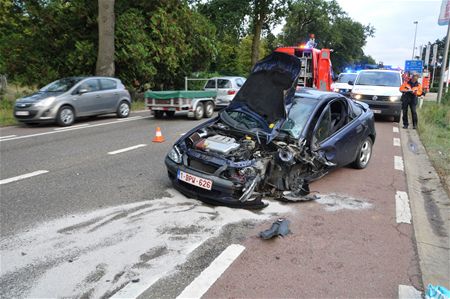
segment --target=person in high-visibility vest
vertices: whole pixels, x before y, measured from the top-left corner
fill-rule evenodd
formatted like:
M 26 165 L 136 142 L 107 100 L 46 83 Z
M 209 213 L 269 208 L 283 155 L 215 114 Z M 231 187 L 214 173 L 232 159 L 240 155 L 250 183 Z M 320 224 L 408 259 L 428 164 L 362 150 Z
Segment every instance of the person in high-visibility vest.
M 402 103 L 403 125 L 403 129 L 407 129 L 409 125 L 408 120 L 408 107 L 410 107 L 411 113 L 412 115 L 413 129 L 416 129 L 418 121 L 417 117 L 416 108 L 418 101 L 418 96 L 422 96 L 422 85 L 418 81 L 419 75 L 415 73 L 410 80 L 405 82 L 401 85 L 400 90 L 402 93 L 401 101 Z

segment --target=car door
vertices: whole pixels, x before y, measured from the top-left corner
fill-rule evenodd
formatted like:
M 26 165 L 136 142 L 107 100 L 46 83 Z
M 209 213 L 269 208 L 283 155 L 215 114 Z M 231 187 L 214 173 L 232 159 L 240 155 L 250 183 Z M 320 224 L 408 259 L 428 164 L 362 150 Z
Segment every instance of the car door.
M 101 95 L 100 102 L 102 103 L 99 103 L 100 112 L 112 112 L 116 111 L 118 105 L 119 97 L 119 92 L 117 89 L 117 83 L 115 80 L 106 78 L 101 78 L 100 80 L 99 78 L 101 91 L 100 94 Z
M 80 85 L 76 88 L 75 93 L 73 100 L 73 105 L 75 108 L 78 116 L 82 116 L 96 114 L 101 108 L 100 102 L 101 98 L 99 80 L 97 79 L 89 79 L 80 83 Z
M 356 151 L 362 139 L 365 130 L 359 119 L 360 118 L 352 118 L 351 111 L 351 105 L 346 98 L 338 98 L 329 102 L 323 111 L 314 130 L 313 137 L 313 148 L 329 161 L 339 166 L 343 166 L 352 162 L 355 158 Z M 338 121 L 334 114 L 333 105 L 343 107 Z

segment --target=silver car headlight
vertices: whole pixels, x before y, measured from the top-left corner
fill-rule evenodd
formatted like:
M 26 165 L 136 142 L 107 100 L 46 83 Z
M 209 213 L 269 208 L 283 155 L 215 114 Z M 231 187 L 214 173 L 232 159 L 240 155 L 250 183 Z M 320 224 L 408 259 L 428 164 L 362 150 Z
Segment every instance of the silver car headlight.
M 182 155 L 180 151 L 177 146 L 174 146 L 169 153 L 168 156 L 172 161 L 178 164 L 180 164 L 182 161 Z
M 334 88 L 333 91 L 335 92 L 339 92 L 339 88 Z
M 362 95 L 360 94 L 352 94 L 352 97 L 357 100 L 360 100 L 362 97 Z
M 391 102 L 399 101 L 400 100 L 400 96 L 390 96 L 389 99 Z
M 49 97 L 39 101 L 35 104 L 33 105 L 36 107 L 47 107 L 53 104 L 56 98 L 57 97 L 51 96 L 53 97 Z

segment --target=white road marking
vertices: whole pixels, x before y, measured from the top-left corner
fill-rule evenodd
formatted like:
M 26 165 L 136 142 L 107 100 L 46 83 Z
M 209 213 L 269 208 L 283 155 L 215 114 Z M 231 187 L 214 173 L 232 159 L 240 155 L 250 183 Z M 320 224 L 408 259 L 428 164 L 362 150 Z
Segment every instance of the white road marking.
M 27 135 L 8 138 L 2 139 L 0 139 L 0 142 L 15 140 L 28 138 L 47 135 L 65 132 L 75 130 L 87 129 L 95 127 L 103 126 L 113 124 L 117 124 L 123 122 L 138 120 L 151 118 L 150 116 L 146 117 L 140 116 L 135 116 L 137 117 L 127 118 L 120 121 L 115 121 L 97 124 L 93 124 L 88 126 L 78 127 L 70 127 L 67 129 L 63 130 L 46 132 Z
M 397 146 L 400 147 L 401 146 L 400 142 L 400 138 L 395 138 L 394 136 L 393 141 L 393 146 Z
M 126 148 L 121 149 L 114 151 L 108 152 L 109 155 L 113 155 L 125 152 L 136 149 L 141 147 L 145 147 L 147 145 L 145 144 L 141 144 L 133 146 Z
M 26 174 L 17 176 L 6 179 L 0 180 L 0 185 L 1 185 L 13 182 L 24 179 L 39 175 L 42 174 L 50 172 L 46 170 L 40 170 L 38 171 L 33 172 Z
M 54 131 L 58 131 L 77 128 L 89 126 L 91 125 L 87 123 L 83 123 L 85 124 L 81 124 L 67 127 L 63 127 L 55 128 Z
M 399 128 L 397 127 L 393 127 L 393 132 L 395 133 L 399 133 Z
M 398 298 L 401 299 L 421 299 L 423 294 L 412 286 L 404 285 L 399 285 L 398 292 Z
M 409 203 L 409 199 L 407 193 L 402 191 L 397 191 L 395 196 L 396 204 L 396 222 L 399 223 L 406 223 L 410 224 L 411 222 L 411 213 Z
M 120 122 L 130 120 L 136 119 L 140 119 L 144 117 L 141 116 L 133 116 L 135 117 L 121 118 L 117 119 L 116 122 Z
M 404 171 L 404 165 L 403 158 L 400 156 L 394 156 L 394 168 L 397 170 Z
M 236 244 L 232 244 L 225 249 L 207 268 L 203 270 L 199 276 L 186 287 L 183 291 L 177 298 L 201 298 L 215 282 L 245 249 L 245 247 L 241 245 Z
M 0 139 L 5 139 L 15 137 L 18 135 L 8 135 L 6 136 L 0 136 Z

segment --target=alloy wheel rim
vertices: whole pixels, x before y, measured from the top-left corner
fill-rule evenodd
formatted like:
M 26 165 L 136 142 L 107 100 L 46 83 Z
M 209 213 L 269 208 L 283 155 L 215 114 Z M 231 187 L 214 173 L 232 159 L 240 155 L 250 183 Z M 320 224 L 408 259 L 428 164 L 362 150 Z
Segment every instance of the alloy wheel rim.
M 210 115 L 213 113 L 213 106 L 212 105 L 208 105 L 207 108 L 207 114 Z
M 72 122 L 73 120 L 73 114 L 72 110 L 68 109 L 63 109 L 61 113 L 61 119 L 64 124 L 68 124 Z
M 129 111 L 129 108 L 127 104 L 126 103 L 122 103 L 120 107 L 120 112 L 122 116 L 124 116 L 128 115 Z
M 368 140 L 366 140 L 362 146 L 361 148 L 360 155 L 360 161 L 363 166 L 365 166 L 368 162 L 370 158 L 371 154 L 371 148 Z
M 199 105 L 198 107 L 197 105 L 196 112 L 198 116 L 202 114 L 203 114 L 203 107 Z

